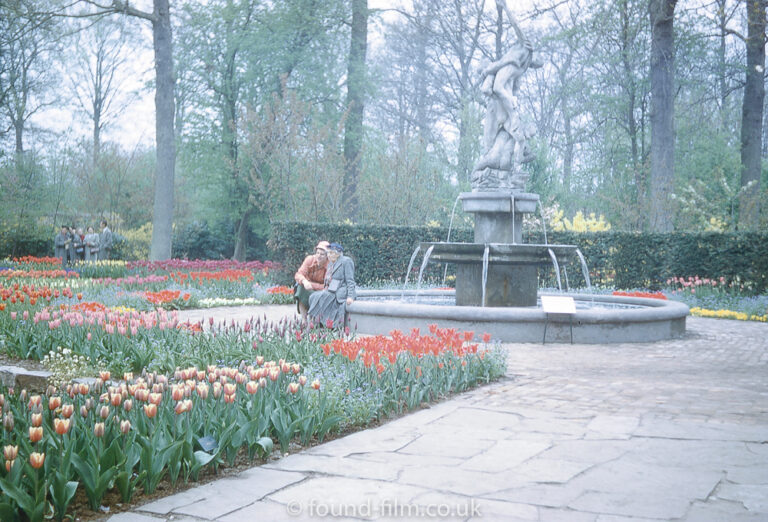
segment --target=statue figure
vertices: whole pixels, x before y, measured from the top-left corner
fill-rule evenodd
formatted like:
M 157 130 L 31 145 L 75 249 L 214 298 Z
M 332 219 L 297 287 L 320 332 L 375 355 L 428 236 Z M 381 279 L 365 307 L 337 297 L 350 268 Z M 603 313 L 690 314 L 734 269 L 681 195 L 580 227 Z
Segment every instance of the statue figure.
M 483 67 L 481 74 L 481 92 L 488 97 L 487 111 L 484 121 L 484 132 L 483 143 L 485 151 L 474 167 L 471 181 L 474 189 L 498 188 L 522 190 L 527 177 L 519 170 L 519 166 L 533 158 L 527 145 L 528 140 L 533 134 L 533 130 L 522 122 L 517 98 L 520 77 L 531 67 L 541 67 L 534 59 L 533 48 L 520 29 L 504 0 L 496 0 L 497 6 L 501 7 L 507 15 L 517 36 L 517 42 L 498 60 Z

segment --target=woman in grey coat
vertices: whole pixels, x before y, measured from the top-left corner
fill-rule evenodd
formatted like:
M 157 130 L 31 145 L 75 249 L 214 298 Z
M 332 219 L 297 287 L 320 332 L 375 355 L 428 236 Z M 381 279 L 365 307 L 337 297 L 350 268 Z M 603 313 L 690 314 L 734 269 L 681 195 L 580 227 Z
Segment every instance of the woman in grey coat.
M 98 260 L 99 246 L 100 243 L 99 238 L 99 234 L 95 233 L 93 226 L 89 226 L 84 240 L 85 244 L 85 261 L 94 261 Z
M 329 327 L 336 327 L 340 328 L 345 327 L 346 307 L 352 303 L 356 296 L 356 285 L 354 279 L 354 263 L 352 259 L 343 255 L 343 247 L 337 243 L 331 243 L 327 250 L 328 264 L 326 271 L 324 290 L 310 294 L 308 315 L 313 323 Z

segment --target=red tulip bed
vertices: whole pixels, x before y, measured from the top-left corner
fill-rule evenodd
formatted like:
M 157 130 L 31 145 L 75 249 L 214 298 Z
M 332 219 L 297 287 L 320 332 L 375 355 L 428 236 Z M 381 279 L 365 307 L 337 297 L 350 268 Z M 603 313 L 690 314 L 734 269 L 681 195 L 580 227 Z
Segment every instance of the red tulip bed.
M 263 300 L 291 298 L 290 288 L 270 285 L 268 265 L 172 261 L 168 263 L 95 267 L 62 276 L 50 260 L 14 260 L 7 270 L 0 270 L 0 351 L 8 356 L 39 361 L 53 373 L 46 390 L 0 389 L 2 463 L 0 467 L 0 520 L 60 520 L 97 515 L 109 503 L 127 505 L 141 495 L 152 495 L 162 483 L 168 489 L 249 461 L 262 462 L 278 447 L 285 453 L 292 444 L 309 445 L 346 430 L 355 429 L 502 376 L 505 371 L 504 352 L 486 336 L 431 326 L 429 334 L 392 332 L 389 337 L 356 338 L 347 332 L 322 328 L 306 331 L 295 321 L 268 322 L 256 316 L 242 325 L 213 322 L 183 323 L 175 310 L 192 306 L 221 292 L 230 300 L 246 298 L 260 288 Z

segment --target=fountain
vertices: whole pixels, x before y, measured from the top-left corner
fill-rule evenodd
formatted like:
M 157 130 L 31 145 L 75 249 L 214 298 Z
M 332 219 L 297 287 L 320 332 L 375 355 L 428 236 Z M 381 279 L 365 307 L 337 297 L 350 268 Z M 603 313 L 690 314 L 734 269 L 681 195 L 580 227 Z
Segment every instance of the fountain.
M 507 15 L 517 36 L 517 42 L 498 60 L 482 67 L 481 89 L 488 99 L 483 138 L 485 151 L 476 164 L 471 178 L 473 191 L 459 195 L 464 211 L 475 215 L 474 243 L 424 242 L 419 244 L 409 261 L 408 274 L 420 250 L 425 252 L 421 265 L 417 290 L 400 292 L 360 290 L 356 301 L 348 307 L 350 324 L 362 333 L 387 333 L 393 329 L 426 328 L 431 324 L 490 334 L 501 341 L 572 341 L 586 343 L 655 341 L 684 335 L 688 307 L 681 303 L 652 299 L 578 294 L 572 295 L 576 305 L 576 313 L 553 313 L 538 306 L 538 272 L 541 267 L 552 265 L 561 291 L 561 272 L 573 259 L 579 259 L 588 286 L 589 275 L 585 260 L 576 246 L 547 244 L 534 244 L 523 244 L 523 215 L 535 212 L 540 203 L 538 195 L 524 192 L 527 176 L 520 166 L 532 158 L 527 145 L 533 132 L 523 121 L 517 100 L 519 80 L 529 67 L 538 67 L 533 50 L 503 0 L 496 3 Z M 456 264 L 456 287 L 450 303 L 446 291 L 420 291 L 422 274 L 429 261 Z M 407 297 L 418 302 L 406 302 Z

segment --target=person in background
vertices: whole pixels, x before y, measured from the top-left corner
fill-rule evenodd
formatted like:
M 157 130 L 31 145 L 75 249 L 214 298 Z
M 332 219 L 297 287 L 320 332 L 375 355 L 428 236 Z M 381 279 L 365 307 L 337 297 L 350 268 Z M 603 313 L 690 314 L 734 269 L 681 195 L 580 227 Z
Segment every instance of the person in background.
M 107 224 L 106 219 L 101 221 L 102 230 L 99 239 L 99 247 L 98 260 L 109 260 L 113 243 L 113 238 L 112 233 Z
M 346 320 L 346 309 L 354 300 L 356 296 L 356 285 L 354 279 L 354 263 L 352 259 L 343 255 L 344 248 L 339 243 L 330 243 L 327 253 L 329 266 L 326 271 L 324 290 L 314 293 L 310 296 L 308 316 L 313 323 L 329 327 L 344 328 Z
M 99 247 L 99 234 L 95 233 L 94 228 L 90 225 L 87 229 L 87 233 L 84 240 L 85 246 L 85 261 L 95 261 L 98 259 Z
M 75 248 L 74 246 L 75 230 L 74 226 L 69 227 L 67 236 L 68 238 L 68 242 L 66 247 L 67 251 L 66 261 L 67 265 L 72 266 L 76 259 Z
M 306 321 L 309 307 L 309 300 L 311 293 L 324 289 L 324 280 L 328 263 L 327 250 L 330 242 L 324 241 L 320 241 L 315 248 L 314 254 L 306 257 L 294 277 L 296 283 L 295 292 L 295 298 L 297 302 L 297 308 L 303 320 Z
M 67 253 L 68 227 L 64 225 L 62 225 L 59 233 L 55 236 L 54 241 L 54 257 L 61 259 L 62 265 L 63 267 L 66 263 L 67 259 Z
M 84 236 L 82 228 L 78 228 L 75 233 L 73 237 L 73 251 L 75 256 L 74 259 L 75 262 L 84 260 Z

